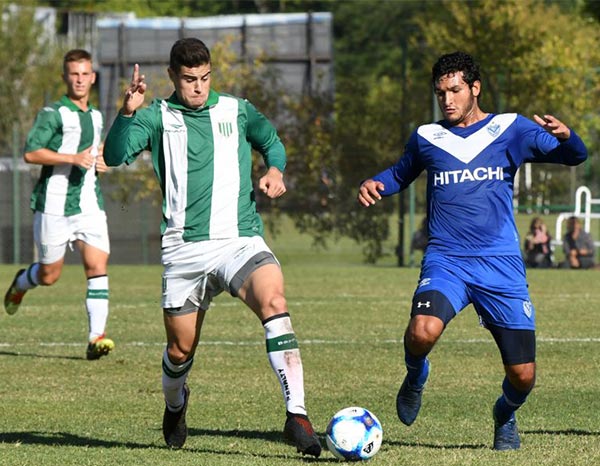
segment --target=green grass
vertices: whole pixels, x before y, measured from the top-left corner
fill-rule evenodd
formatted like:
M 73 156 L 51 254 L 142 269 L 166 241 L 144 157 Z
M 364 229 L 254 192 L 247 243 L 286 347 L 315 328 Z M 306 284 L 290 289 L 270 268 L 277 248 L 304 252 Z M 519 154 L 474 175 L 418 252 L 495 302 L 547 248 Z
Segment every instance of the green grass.
M 409 428 L 401 424 L 395 415 L 395 396 L 403 375 L 401 335 L 408 320 L 409 305 L 419 269 L 393 267 L 391 258 L 377 266 L 361 265 L 359 249 L 349 242 L 335 243 L 327 253 L 311 250 L 305 237 L 291 242 L 280 236 L 271 242 L 284 267 L 288 303 L 303 356 L 307 407 L 316 429 L 322 436 L 330 416 L 344 406 L 359 405 L 371 409 L 383 423 L 384 441 L 381 451 L 370 461 L 370 465 L 537 465 L 600 465 L 600 344 L 598 271 L 536 270 L 529 273 L 530 288 L 538 319 L 538 378 L 536 390 L 518 414 L 523 449 L 515 452 L 495 452 L 490 449 L 493 432 L 491 407 L 499 393 L 503 374 L 499 356 L 489 334 L 478 326 L 476 315 L 470 306 L 453 321 L 431 356 L 432 372 L 419 419 Z M 258 320 L 235 299 L 224 295 L 218 297 L 206 320 L 201 343 L 189 381 L 192 392 L 188 412 L 189 438 L 183 451 L 170 451 L 164 447 L 161 430 L 163 404 L 160 379 L 164 334 L 160 304 L 160 266 L 114 266 L 110 269 L 111 309 L 108 332 L 118 345 L 111 356 L 90 363 L 84 359 L 87 321 L 83 305 L 85 282 L 80 266 L 67 266 L 60 281 L 51 288 L 39 288 L 28 294 L 17 315 L 0 314 L 0 465 L 204 465 L 208 466 L 334 464 L 339 462 L 326 450 L 319 460 L 304 459 L 282 441 L 284 409 L 278 384 L 265 356 L 263 332 Z M 0 283 L 7 287 L 17 267 L 0 265 Z

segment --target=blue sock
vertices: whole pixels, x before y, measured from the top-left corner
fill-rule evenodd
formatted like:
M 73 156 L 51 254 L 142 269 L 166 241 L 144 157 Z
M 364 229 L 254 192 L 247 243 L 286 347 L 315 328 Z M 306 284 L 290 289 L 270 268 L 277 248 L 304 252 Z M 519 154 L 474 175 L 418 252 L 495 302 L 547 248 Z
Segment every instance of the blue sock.
M 494 410 L 496 421 L 500 424 L 506 423 L 517 409 L 524 403 L 531 390 L 524 392 L 517 390 L 509 381 L 507 377 L 505 377 L 502 386 L 503 394 L 497 399 Z
M 407 370 L 407 376 L 410 387 L 419 388 L 423 387 L 428 377 L 430 368 L 429 361 L 426 354 L 420 356 L 416 356 L 410 353 L 405 345 L 405 362 Z

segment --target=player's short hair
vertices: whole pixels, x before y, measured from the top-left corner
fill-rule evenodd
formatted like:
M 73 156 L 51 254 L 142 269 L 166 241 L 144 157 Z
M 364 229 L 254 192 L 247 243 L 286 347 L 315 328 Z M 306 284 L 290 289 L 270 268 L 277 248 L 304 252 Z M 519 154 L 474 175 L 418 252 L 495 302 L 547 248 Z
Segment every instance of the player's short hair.
M 184 66 L 191 68 L 211 63 L 210 52 L 207 46 L 200 40 L 196 38 L 182 38 L 175 42 L 171 49 L 169 66 L 172 71 L 179 72 L 180 68 Z
M 67 63 L 73 62 L 88 61 L 92 62 L 92 56 L 87 50 L 81 49 L 72 49 L 65 54 L 63 60 L 63 71 L 67 71 L 66 70 Z
M 432 84 L 434 88 L 439 79 L 446 75 L 458 72 L 463 72 L 463 80 L 472 88 L 474 81 L 481 81 L 480 69 L 478 64 L 472 56 L 464 52 L 458 51 L 440 56 L 432 68 Z

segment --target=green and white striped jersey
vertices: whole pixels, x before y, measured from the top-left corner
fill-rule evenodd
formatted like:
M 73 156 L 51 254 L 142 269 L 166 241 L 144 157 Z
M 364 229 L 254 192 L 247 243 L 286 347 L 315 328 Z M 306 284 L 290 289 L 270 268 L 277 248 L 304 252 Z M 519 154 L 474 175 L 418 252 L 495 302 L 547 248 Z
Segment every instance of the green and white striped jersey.
M 252 147 L 262 154 L 267 167 L 275 167 L 283 172 L 286 160 L 285 150 L 272 124 L 249 101 L 211 90 L 206 105 L 198 109 L 190 109 L 181 104 L 174 93 L 170 98 L 154 100 L 149 107 L 137 111 L 132 118 L 117 115 L 105 142 L 104 158 L 107 164 L 115 166 L 124 162 L 130 164 L 144 150 L 151 150 L 154 170 L 158 178 L 163 194 L 163 221 L 161 227 L 164 247 L 184 242 L 263 235 L 263 223 L 256 210 L 252 180 Z
M 91 106 L 87 111 L 83 111 L 65 95 L 58 101 L 42 109 L 38 114 L 26 140 L 25 153 L 44 148 L 63 154 L 76 154 L 92 145 L 92 154 L 96 154 L 101 141 L 103 126 L 103 119 L 101 113 Z M 81 213 L 94 213 L 105 209 L 98 179 L 94 168 L 87 170 L 70 164 L 43 165 L 40 176 L 31 196 L 31 206 L 32 210 L 55 215 L 69 216 Z

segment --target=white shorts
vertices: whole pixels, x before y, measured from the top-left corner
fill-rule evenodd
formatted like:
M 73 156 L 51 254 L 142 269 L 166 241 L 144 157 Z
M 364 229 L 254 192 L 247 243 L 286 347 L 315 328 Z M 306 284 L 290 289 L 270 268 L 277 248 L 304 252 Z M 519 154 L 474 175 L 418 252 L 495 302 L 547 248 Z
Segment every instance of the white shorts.
M 272 263 L 279 265 L 273 253 L 260 236 L 190 242 L 168 247 L 162 249 L 162 263 L 164 267 L 162 291 L 162 307 L 170 314 L 180 314 L 194 312 L 199 308 L 207 310 L 213 298 L 223 291 L 227 291 L 233 296 L 237 296 L 237 292 L 251 273 L 261 266 Z M 186 300 L 190 302 L 184 307 Z
M 93 214 L 79 214 L 71 216 L 64 216 L 47 214 L 35 211 L 33 223 L 34 239 L 38 251 L 39 262 L 43 264 L 51 264 L 63 258 L 65 254 L 67 246 L 73 249 L 72 243 L 78 239 L 109 254 L 110 247 L 106 214 L 103 210 Z

